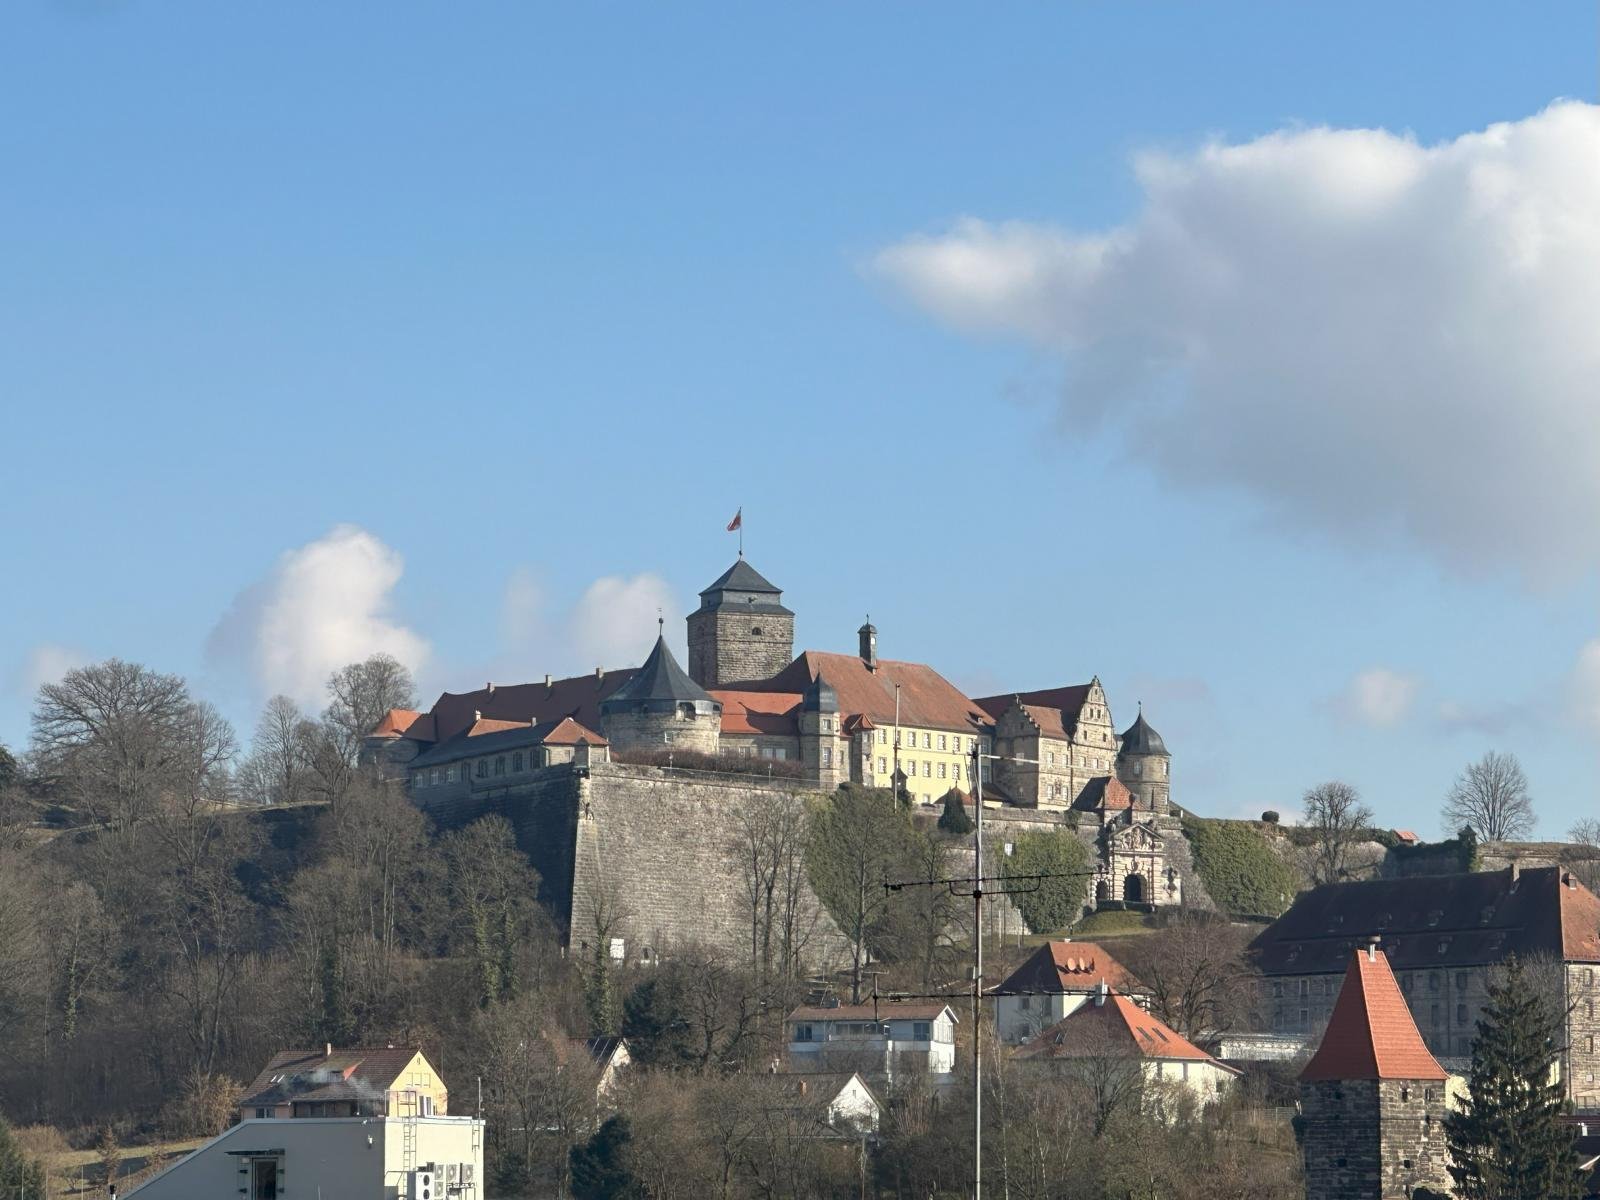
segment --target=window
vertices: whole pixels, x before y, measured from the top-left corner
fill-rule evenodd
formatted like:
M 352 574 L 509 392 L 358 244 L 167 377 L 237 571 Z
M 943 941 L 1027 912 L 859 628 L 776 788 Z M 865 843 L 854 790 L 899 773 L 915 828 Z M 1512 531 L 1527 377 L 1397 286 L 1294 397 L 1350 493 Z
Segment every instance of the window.
M 1456 1019 L 1458 1024 L 1465 1024 L 1468 1020 L 1467 1006 L 1464 1004 L 1457 1004 Z
M 821 756 L 822 760 L 821 765 L 825 768 L 829 768 L 833 766 L 832 757 L 833 753 L 831 747 L 823 747 Z
M 505 772 L 506 761 L 505 756 L 501 755 L 496 757 L 494 761 L 494 774 L 497 776 L 503 776 Z
M 616 937 L 610 939 L 609 946 L 609 955 L 612 960 L 620 961 L 625 958 L 625 939 Z
M 959 780 L 965 778 L 964 768 L 964 764 L 959 761 L 952 766 L 952 777 Z
M 271 1111 L 266 1107 L 256 1107 L 254 1114 L 257 1119 L 265 1119 L 269 1117 Z
M 1056 764 L 1056 753 L 1053 751 L 1047 753 L 1047 765 L 1053 768 Z
M 1283 995 L 1283 985 L 1280 981 L 1273 984 L 1273 996 L 1280 999 Z
M 924 778 L 933 778 L 933 773 L 931 761 L 924 760 L 922 773 Z
M 488 765 L 487 760 L 479 759 L 476 763 L 476 768 L 475 773 L 477 778 L 485 778 L 488 774 Z
M 428 777 L 426 771 L 419 771 L 413 775 L 412 779 L 414 787 L 424 787 L 428 785 Z
M 1137 776 L 1142 776 L 1142 760 L 1135 758 L 1133 764 L 1133 773 Z
M 759 626 L 752 626 L 750 631 L 752 636 L 762 636 L 762 628 Z
M 514 773 L 520 773 L 524 770 L 523 755 L 521 752 L 515 752 L 512 757 L 512 769 Z
M 813 1026 L 808 1023 L 805 1023 L 796 1025 L 794 1041 L 799 1042 L 811 1042 L 816 1040 L 813 1033 Z
M 945 763 L 940 762 L 937 767 L 937 774 L 938 778 L 942 779 L 946 778 L 946 773 L 947 769 Z
M 1307 1028 L 1309 1025 L 1309 1013 L 1307 1009 L 1303 1008 L 1299 1010 L 1299 1024 L 1301 1028 Z
M 1430 1006 L 1430 1024 L 1437 1027 L 1441 1022 L 1441 1013 L 1439 1004 L 1434 1004 Z
M 885 758 L 879 757 L 877 760 L 877 773 L 881 775 L 887 775 L 887 762 Z
M 1457 972 L 1456 977 L 1456 986 L 1459 991 L 1465 991 L 1469 989 L 1469 978 L 1467 972 Z
M 883 729 L 879 729 L 877 732 L 877 742 L 879 745 L 883 745 L 887 744 L 887 730 Z
M 924 749 L 930 749 L 932 744 L 931 734 L 924 732 L 922 736 L 922 745 Z
M 907 760 L 904 767 L 905 773 L 908 777 L 915 777 L 916 773 L 916 764 L 915 760 Z
M 1019 1009 L 1022 1011 L 1028 1011 L 1031 1007 L 1031 996 L 1021 996 L 1019 1003 Z
M 669 730 L 665 730 L 663 733 L 663 742 L 666 744 L 671 744 L 675 742 L 675 731 Z
M 1439 974 L 1436 972 L 1430 972 L 1428 976 L 1428 990 L 1431 992 L 1439 990 L 1440 984 Z
M 942 734 L 938 736 L 938 749 L 944 752 L 947 748 L 947 736 Z
M 929 1022 L 923 1021 L 913 1022 L 913 1036 L 912 1040 L 919 1041 L 931 1041 L 931 1026 Z

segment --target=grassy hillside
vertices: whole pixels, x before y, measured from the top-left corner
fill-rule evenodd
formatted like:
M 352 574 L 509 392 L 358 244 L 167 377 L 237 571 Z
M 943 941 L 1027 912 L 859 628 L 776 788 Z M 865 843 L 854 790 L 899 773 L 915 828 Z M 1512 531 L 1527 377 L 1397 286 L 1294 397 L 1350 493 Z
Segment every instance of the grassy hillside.
M 1255 822 L 1208 819 L 1184 815 L 1183 831 L 1190 844 L 1197 872 L 1216 905 L 1230 916 L 1272 918 L 1282 913 L 1300 890 L 1307 886 L 1306 880 L 1270 845 Z

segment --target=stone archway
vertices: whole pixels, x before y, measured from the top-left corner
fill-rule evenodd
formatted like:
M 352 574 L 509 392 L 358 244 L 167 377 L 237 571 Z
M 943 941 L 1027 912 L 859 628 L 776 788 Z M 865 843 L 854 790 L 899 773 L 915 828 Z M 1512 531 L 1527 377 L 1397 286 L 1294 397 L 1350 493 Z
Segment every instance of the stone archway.
M 1143 877 L 1136 873 L 1131 873 L 1125 877 L 1123 884 L 1123 900 L 1127 903 L 1144 903 L 1147 899 L 1147 889 Z

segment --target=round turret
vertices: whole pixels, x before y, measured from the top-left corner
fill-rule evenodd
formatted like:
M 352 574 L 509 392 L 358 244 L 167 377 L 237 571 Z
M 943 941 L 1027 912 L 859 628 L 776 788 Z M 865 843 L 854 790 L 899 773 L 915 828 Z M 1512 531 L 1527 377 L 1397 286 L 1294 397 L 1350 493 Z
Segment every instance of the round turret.
M 716 755 L 720 747 L 721 705 L 683 671 L 660 635 L 651 653 L 635 674 L 599 705 L 603 731 L 613 750 L 690 750 Z
M 1119 753 L 1115 764 L 1117 778 L 1134 795 L 1134 808 L 1165 813 L 1170 801 L 1170 755 L 1160 735 L 1144 718 L 1141 705 L 1135 721 L 1121 736 Z

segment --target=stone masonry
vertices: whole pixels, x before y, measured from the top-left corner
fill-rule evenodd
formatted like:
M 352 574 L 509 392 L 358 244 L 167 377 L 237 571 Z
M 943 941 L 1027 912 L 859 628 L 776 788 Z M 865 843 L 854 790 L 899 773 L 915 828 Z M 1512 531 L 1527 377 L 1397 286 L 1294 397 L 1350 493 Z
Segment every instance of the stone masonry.
M 1301 1105 L 1306 1193 L 1309 1200 L 1385 1200 L 1410 1197 L 1419 1185 L 1446 1193 L 1450 1185 L 1442 1126 L 1446 1105 L 1446 1085 L 1436 1082 L 1361 1079 L 1320 1081 L 1302 1086 Z

